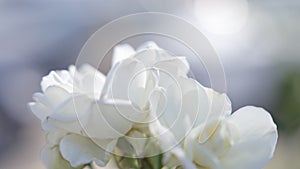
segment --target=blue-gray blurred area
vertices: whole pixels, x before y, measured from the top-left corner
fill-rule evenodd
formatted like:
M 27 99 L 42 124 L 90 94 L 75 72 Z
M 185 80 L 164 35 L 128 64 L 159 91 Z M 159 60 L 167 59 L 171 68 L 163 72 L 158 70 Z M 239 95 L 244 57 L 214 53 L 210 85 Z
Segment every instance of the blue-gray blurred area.
M 247 0 L 227 0 L 223 1 L 217 0 L 167 0 L 163 1 L 155 0 L 89 0 L 85 1 L 75 0 L 53 0 L 49 1 L 31 0 L 1 0 L 0 5 L 0 142 L 0 169 L 11 169 L 26 168 L 39 169 L 44 167 L 39 158 L 39 153 L 44 143 L 44 134 L 41 129 L 39 120 L 29 112 L 26 105 L 31 99 L 32 93 L 39 91 L 41 78 L 53 69 L 66 69 L 70 64 L 74 64 L 79 53 L 86 40 L 99 28 L 109 22 L 122 16 L 139 12 L 146 12 L 150 11 L 170 13 L 183 18 L 197 27 L 208 39 L 214 47 L 223 64 L 227 83 L 227 92 L 232 101 L 234 110 L 246 105 L 254 105 L 263 107 L 271 112 L 280 130 L 280 137 L 277 150 L 274 158 L 266 168 L 278 169 L 287 167 L 291 169 L 298 169 L 300 154 L 300 133 L 299 129 L 300 119 L 300 1 L 296 0 Z M 154 40 L 158 45 L 171 49 L 174 54 L 185 55 L 189 53 L 179 47 L 177 42 L 170 42 L 163 37 L 152 36 L 144 36 L 127 42 L 134 46 L 148 40 Z M 209 86 L 209 79 L 201 66 L 191 63 L 196 79 L 204 85 Z M 109 69 L 110 52 L 105 64 L 99 69 L 106 73 Z

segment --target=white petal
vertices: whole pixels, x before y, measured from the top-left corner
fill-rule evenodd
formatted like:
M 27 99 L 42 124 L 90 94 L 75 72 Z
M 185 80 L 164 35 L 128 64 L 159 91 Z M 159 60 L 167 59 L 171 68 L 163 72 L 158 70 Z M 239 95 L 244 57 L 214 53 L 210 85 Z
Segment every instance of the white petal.
M 219 169 L 220 167 L 220 163 L 217 155 L 214 151 L 214 150 L 204 144 L 199 143 L 199 136 L 200 138 L 202 131 L 203 133 L 203 125 L 201 126 L 199 126 L 193 129 L 186 138 L 184 142 L 184 149 L 190 159 L 194 159 L 192 160 L 198 165 L 203 167 L 204 168 L 209 166 L 209 168 L 214 169 Z
M 168 151 L 175 146 L 178 145 L 178 141 L 176 139 L 174 135 L 170 130 L 170 128 L 166 127 L 168 125 L 162 125 L 161 121 L 158 119 L 158 115 L 157 112 L 160 111 L 161 111 L 161 99 L 163 96 L 162 88 L 157 88 L 151 93 L 150 98 L 150 107 L 151 113 L 150 111 L 150 116 L 153 121 L 150 123 L 149 124 L 149 129 L 152 135 L 158 140 L 159 140 L 162 151 Z
M 76 133 L 81 133 L 82 129 L 81 125 L 86 124 L 89 117 L 89 111 L 91 107 L 92 103 L 90 99 L 84 96 L 78 96 L 76 97 L 71 97 L 59 105 L 47 118 L 42 121 L 42 126 L 44 130 L 49 131 L 61 130 L 64 131 Z
M 103 149 L 107 148 L 110 152 L 112 148 L 116 144 L 116 140 L 97 140 L 97 144 L 96 144 L 89 138 L 78 135 L 68 135 L 63 138 L 60 143 L 60 150 L 62 155 L 65 159 L 69 161 L 72 166 L 75 167 L 93 162 L 94 161 L 95 162 L 100 166 L 105 166 L 109 160 L 110 158 L 110 154 Z
M 38 103 L 42 104 L 47 107 L 52 109 L 52 107 L 53 107 L 51 102 L 50 102 L 49 98 L 46 97 L 44 93 L 42 93 L 36 92 L 38 93 L 34 93 L 33 96 L 33 100 Z M 67 95 L 69 96 L 68 93 Z
M 73 169 L 75 168 L 71 166 L 69 162 L 64 159 L 61 155 L 57 146 L 51 147 L 53 146 L 46 145 L 41 152 L 41 158 L 44 163 L 45 164 L 47 169 Z M 76 168 L 78 168 L 78 169 L 83 167 L 81 166 L 80 166 Z
M 147 50 L 152 49 L 160 49 L 156 43 L 152 41 L 147 41 L 149 42 L 146 42 L 141 45 L 137 48 L 137 51 L 141 51 L 145 50 L 149 49 Z
M 112 66 L 113 66 L 117 63 L 123 60 L 128 58 L 134 54 L 135 54 L 135 51 L 130 45 L 126 44 L 122 44 L 124 45 L 119 45 L 114 48 L 112 62 Z
M 177 78 L 177 84 L 174 84 L 167 89 L 166 94 L 166 105 L 165 110 L 162 115 L 159 119 L 162 125 L 170 129 L 171 129 L 178 141 L 182 140 L 194 126 L 196 126 L 204 122 L 208 114 L 208 99 L 205 91 L 203 87 L 196 81 L 192 79 L 182 78 Z
M 144 64 L 139 61 L 135 59 L 130 58 L 116 64 L 109 73 L 104 87 L 102 93 L 101 98 L 108 99 L 115 99 L 130 100 L 134 106 L 138 109 L 144 110 L 147 105 L 147 100 L 150 92 L 155 85 L 155 81 L 153 77 L 153 70 L 145 69 Z
M 54 86 L 51 86 L 46 89 L 44 94 L 42 93 L 36 93 L 33 95 L 33 99 L 37 102 L 28 103 L 29 107 L 34 114 L 42 121 L 46 119 L 46 117 L 52 114 L 54 110 L 67 100 L 72 96 L 67 92 L 67 91 L 62 88 Z
M 201 138 L 199 141 L 203 143 L 204 142 L 211 136 L 213 132 L 217 127 L 220 122 L 227 117 L 229 117 L 231 113 L 232 109 L 231 108 L 231 103 L 229 99 L 225 93 L 219 93 L 209 88 L 205 88 L 207 95 L 209 99 L 209 109 L 207 118 L 205 122 L 204 121 L 206 127 L 204 127 L 203 131 L 205 131 L 201 134 Z
M 55 146 L 59 145 L 59 143 L 64 136 L 67 135 L 67 132 L 57 131 L 53 132 L 48 132 L 46 136 L 46 139 L 49 146 Z
M 78 71 L 79 73 L 82 77 L 79 79 L 78 83 L 78 87 L 83 93 L 87 94 L 93 98 L 98 99 L 99 97 L 105 82 L 105 75 L 104 75 L 96 69 L 93 67 L 87 64 L 85 64 L 81 66 Z M 76 73 L 75 76 L 77 75 Z
M 140 74 L 139 77 L 132 79 L 131 84 L 129 87 L 129 98 L 133 105 L 134 106 L 138 108 L 140 110 L 146 110 L 149 108 L 148 103 L 149 96 L 151 92 L 155 87 L 156 86 L 158 81 L 156 75 L 156 70 L 148 70 L 144 72 L 142 73 L 144 74 Z
M 152 41 L 148 41 L 138 47 L 137 52 L 133 57 L 139 60 L 143 63 L 144 63 L 147 68 L 154 66 L 154 64 L 162 60 L 169 59 L 173 57 L 166 51 L 160 48 L 156 43 Z
M 173 56 L 165 51 L 165 50 L 153 48 L 149 48 L 151 49 L 143 50 L 142 50 L 138 52 L 134 55 L 134 58 L 138 60 L 144 64 L 146 68 L 150 68 L 154 66 L 157 62 L 164 60 L 171 59 L 173 58 Z
M 215 121 L 212 119 L 218 119 L 218 121 L 222 120 L 226 117 L 229 117 L 231 114 L 232 110 L 231 106 L 231 102 L 227 95 L 224 93 L 219 93 L 210 88 L 205 88 L 207 94 L 209 98 L 210 110 L 209 110 L 210 115 L 209 117 L 211 121 Z
M 64 70 L 59 70 L 61 71 L 52 71 L 46 76 L 44 76 L 41 82 L 41 86 L 43 93 L 49 87 L 53 86 L 57 86 L 62 88 L 70 92 L 72 91 L 72 87 L 73 77 L 71 76 L 70 75 L 68 71 Z
M 77 118 L 88 114 L 88 112 L 87 112 L 93 102 L 92 100 L 83 95 L 79 95 L 77 96 L 73 96 L 69 98 L 63 102 L 53 110 L 52 114 L 48 117 L 54 119 L 61 121 L 68 122 L 74 121 L 79 119 Z
M 31 102 L 27 104 L 29 105 L 28 106 L 35 116 L 39 118 L 42 121 L 48 116 L 51 114 L 51 109 L 50 109 L 44 105 L 40 103 L 35 102 Z
M 132 85 L 131 83 L 133 79 L 138 78 L 137 83 L 141 85 L 145 85 L 146 76 L 144 67 L 145 68 L 143 64 L 137 60 L 129 58 L 129 59 L 124 60 L 118 64 L 113 67 L 113 68 L 109 73 L 103 89 L 102 95 L 104 97 L 111 98 L 128 100 L 129 99 L 128 92 L 128 88 Z
M 170 76 L 174 76 L 176 77 L 180 76 L 187 77 L 187 73 L 189 72 L 189 65 L 185 57 L 175 57 L 168 59 L 157 62 L 154 66 L 159 69 L 161 72 Z
M 42 91 L 45 92 L 49 87 L 54 86 L 62 88 L 68 92 L 69 93 L 82 93 L 95 95 L 99 96 L 101 90 L 104 83 L 105 77 L 103 74 L 96 69 L 91 66 L 87 64 L 84 64 L 77 70 L 75 66 L 73 65 L 69 66 L 69 71 L 65 70 L 51 71 L 48 76 L 43 77 L 41 84 Z
M 222 158 L 222 162 L 225 169 L 259 169 L 263 168 L 272 157 L 274 152 L 278 136 L 276 126 L 271 117 L 269 113 L 264 110 L 265 109 L 249 106 L 237 110 L 230 118 L 229 122 L 235 125 L 239 131 L 239 135 L 240 139 L 227 153 L 226 157 Z
M 69 122 L 61 121 L 55 119 L 49 118 L 45 118 L 47 119 L 42 122 L 42 127 L 45 131 L 52 132 L 57 132 L 55 131 L 62 132 L 68 132 L 75 133 L 79 134 L 82 133 L 82 129 L 83 130 L 79 121 L 77 120 Z
M 159 141 L 160 145 L 161 148 L 163 152 L 169 151 L 179 160 L 181 164 L 184 168 L 195 169 L 197 169 L 196 168 L 192 162 L 192 160 L 188 158 L 183 150 L 179 145 L 178 139 L 177 141 L 174 134 L 169 128 L 167 128 L 161 124 L 159 120 L 155 120 L 155 121 L 149 124 L 149 128 L 154 137 Z M 150 117 L 151 115 L 153 119 L 157 119 L 156 111 L 159 109 L 159 101 L 162 96 L 162 93 L 160 92 L 161 88 L 154 89 L 158 91 L 159 92 L 153 92 L 150 96 L 150 104 L 151 112 Z
M 93 105 L 90 114 L 88 122 L 84 127 L 86 134 L 92 137 L 101 139 L 110 138 L 117 138 L 125 135 L 131 128 L 133 123 L 132 120 L 140 120 L 134 118 L 140 118 L 138 117 L 134 117 L 135 114 L 136 116 L 140 115 L 140 113 L 135 111 L 131 105 L 132 104 L 127 104 L 125 105 L 105 102 L 97 102 L 99 103 Z
M 181 148 L 182 147 L 175 147 L 175 148 L 170 151 L 176 156 L 176 157 L 180 162 L 182 167 L 188 169 L 196 169 L 196 167 L 193 162 L 193 160 L 187 157 L 185 153 Z
M 60 87 L 56 86 L 50 86 L 45 90 L 43 98 L 44 96 L 48 101 L 46 106 L 51 108 L 53 110 L 57 107 L 62 103 L 64 102 L 71 97 L 72 97 L 72 94 L 69 93 L 64 89 Z

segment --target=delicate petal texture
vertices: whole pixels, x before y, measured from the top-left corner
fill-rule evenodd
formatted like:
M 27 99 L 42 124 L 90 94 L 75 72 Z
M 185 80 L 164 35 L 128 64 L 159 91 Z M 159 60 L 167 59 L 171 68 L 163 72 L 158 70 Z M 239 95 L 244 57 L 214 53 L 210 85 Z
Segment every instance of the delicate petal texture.
M 117 63 L 125 59 L 126 59 L 135 54 L 135 51 L 130 45 L 126 44 L 122 44 L 124 45 L 119 45 L 114 48 L 112 62 L 112 66 L 113 66 Z
M 232 115 L 225 118 L 216 125 L 212 123 L 211 125 L 217 127 L 205 142 L 201 142 L 203 127 L 205 127 L 205 130 L 212 126 L 208 125 L 206 126 L 202 125 L 194 129 L 186 139 L 184 146 L 185 150 L 190 158 L 194 159 L 195 163 L 201 168 L 218 169 L 260 169 L 264 167 L 268 161 L 272 158 L 278 136 L 276 127 L 269 113 L 262 109 L 250 106 L 239 109 Z
M 151 41 L 148 41 L 140 45 L 139 46 L 136 51 L 138 52 L 151 49 L 161 49 L 155 42 Z
M 234 130 L 234 126 L 231 125 L 225 121 L 221 121 L 221 122 L 206 142 L 202 143 L 201 140 L 201 134 L 203 131 L 204 124 L 194 129 L 185 141 L 185 142 L 184 146 L 190 158 L 194 159 L 195 163 L 200 166 L 207 167 L 211 169 L 222 169 L 223 167 L 221 163 L 222 157 L 222 156 L 226 155 L 227 152 L 234 143 L 237 138 L 237 134 Z
M 98 165 L 103 166 L 109 161 L 109 153 L 103 150 L 107 148 L 110 149 L 116 144 L 116 140 L 97 140 L 97 144 L 92 141 L 91 139 L 77 135 L 69 135 L 64 137 L 61 141 L 60 146 L 60 150 L 63 157 L 70 162 L 70 163 L 73 167 L 77 167 L 81 165 L 90 163 L 94 160 Z
M 29 110 L 30 109 L 33 113 L 33 114 L 41 120 L 47 119 L 45 118 L 50 115 L 51 109 L 42 104 L 41 104 L 37 102 L 32 102 L 28 103 Z
M 43 149 L 41 153 L 41 158 L 45 165 L 46 165 L 47 169 L 78 169 L 82 168 L 82 166 L 74 167 L 71 166 L 69 162 L 62 158 L 61 153 L 60 155 L 59 149 L 57 146 L 51 147 L 53 146 L 46 145 Z
M 149 124 L 150 131 L 154 134 L 152 135 L 159 140 L 161 148 L 163 152 L 169 151 L 180 161 L 181 165 L 185 168 L 192 169 L 196 169 L 195 165 L 193 164 L 192 159 L 189 159 L 186 155 L 184 151 L 178 144 L 177 140 L 171 130 L 161 125 L 159 120 L 157 120 Z M 157 90 L 158 92 L 153 92 L 150 98 L 151 114 L 152 118 L 156 119 L 156 110 L 158 110 L 160 106 L 159 101 L 162 96 L 161 92 L 159 92 L 162 89 L 158 88 L 154 90 Z
M 92 116 L 96 112 L 93 112 L 93 106 L 98 103 L 94 99 L 99 99 L 105 80 L 105 76 L 89 65 L 83 65 L 77 70 L 74 66 L 70 66 L 68 71 L 64 70 L 60 71 L 53 71 L 47 76 L 43 78 L 41 85 L 43 93 L 38 93 L 34 94 L 33 98 L 35 102 L 29 103 L 29 107 L 33 112 L 42 122 L 42 128 L 48 132 L 47 137 L 48 146 L 43 150 L 42 156 L 48 168 L 53 168 L 57 169 L 64 168 L 70 168 L 77 167 L 82 168 L 82 165 L 95 161 L 99 164 L 103 165 L 109 160 L 109 154 L 102 150 L 101 150 L 99 155 L 94 151 L 98 151 L 95 145 L 87 136 L 84 130 Z M 102 136 L 94 139 L 97 140 L 97 144 L 105 145 L 105 148 L 113 149 L 116 141 L 106 139 L 109 139 Z M 110 130 L 103 128 L 100 124 L 88 128 L 91 130 Z M 129 129 L 118 127 L 112 127 L 120 130 L 123 135 Z M 77 152 L 77 154 L 70 155 L 71 151 Z M 108 114 L 112 110 L 108 109 L 105 113 Z M 119 126 L 125 123 L 114 123 Z M 60 157 L 63 152 L 64 158 Z M 76 158 L 80 159 L 75 163 Z M 73 167 L 71 167 L 69 163 L 70 161 Z M 130 128 L 131 124 L 127 127 Z
M 143 71 L 145 68 L 143 64 L 139 61 L 135 59 L 130 58 L 125 60 L 124 60 L 118 64 L 116 64 L 112 70 L 110 72 L 105 83 L 104 91 L 102 95 L 106 94 L 105 98 L 106 97 L 108 98 L 121 99 L 128 100 L 129 98 L 128 93 L 128 89 L 130 85 L 134 85 L 141 86 L 145 85 L 146 81 L 146 76 L 145 71 Z M 138 78 L 138 80 L 136 80 L 136 84 L 131 84 L 132 80 L 136 78 Z
M 46 136 L 47 144 L 51 146 L 58 146 L 62 138 L 68 134 L 67 132 L 57 131 L 53 132 L 48 132 Z
M 274 152 L 278 136 L 276 126 L 271 117 L 269 113 L 264 110 L 265 109 L 249 106 L 237 110 L 229 119 L 229 122 L 235 125 L 239 132 L 240 136 L 238 141 L 232 147 L 228 152 L 228 156 L 224 157 L 222 161 L 225 169 L 229 168 L 233 169 L 233 167 L 237 169 L 259 169 L 263 168 L 272 157 Z
M 230 98 L 229 100 L 228 96 L 224 93 L 219 93 L 209 88 L 205 88 L 207 94 L 209 99 L 210 113 L 209 111 L 210 116 L 208 117 L 212 119 L 210 120 L 216 119 L 221 120 L 225 118 L 226 117 L 230 116 L 230 115 L 232 111 Z
M 40 93 L 36 93 L 33 95 L 33 99 L 37 102 L 33 102 L 29 104 L 29 106 L 34 114 L 42 121 L 46 119 L 46 117 L 50 115 L 54 110 L 55 108 L 59 107 L 60 104 L 66 100 L 70 98 L 70 94 L 65 90 L 63 88 L 57 87 L 52 87 L 54 86 L 47 88 L 44 93 L 45 94 Z
M 184 168 L 193 169 L 197 168 L 202 169 L 261 169 L 272 158 L 278 136 L 276 127 L 269 113 L 260 108 L 252 107 L 245 107 L 232 114 L 231 103 L 226 94 L 222 94 L 201 85 L 196 81 L 188 77 L 190 67 L 185 57 L 175 57 L 167 51 L 160 48 L 153 42 L 148 42 L 135 51 L 130 45 L 120 45 L 114 49 L 111 69 L 106 77 L 96 69 L 88 65 L 83 65 L 78 69 L 72 65 L 69 70 L 53 71 L 43 78 L 41 84 L 42 92 L 33 94 L 34 102 L 28 104 L 32 111 L 42 122 L 42 127 L 47 132 L 47 144 L 42 152 L 42 158 L 48 168 L 53 169 L 68 168 L 81 168 L 85 165 L 94 162 L 101 166 L 105 166 L 110 159 L 110 152 L 117 151 L 121 155 L 126 153 L 135 157 L 142 157 L 168 151 L 163 162 L 172 165 L 172 161 L 179 162 Z M 172 154 L 176 159 L 169 158 Z
M 105 78 L 105 76 L 97 70 L 89 65 L 86 64 L 81 66 L 78 71 L 73 65 L 69 67 L 69 71 L 64 70 L 58 71 L 51 71 L 48 76 L 43 77 L 41 84 L 42 91 L 45 92 L 46 89 L 51 86 L 57 86 L 62 88 L 66 90 L 67 92 L 72 93 L 84 93 L 88 94 L 92 97 L 97 97 L 100 93 L 104 84 Z
M 166 100 L 166 106 L 161 108 L 164 110 L 157 110 L 156 114 L 162 112 L 162 114 L 159 118 L 160 123 L 164 126 L 172 130 L 172 132 L 178 141 L 180 141 L 190 132 L 193 127 L 198 125 L 204 122 L 208 114 L 208 99 L 205 91 L 203 87 L 193 79 L 182 78 L 178 78 L 176 83 L 170 86 L 166 91 L 166 98 L 161 98 Z M 161 99 L 160 102 L 164 102 Z
M 189 73 L 189 65 L 185 57 L 172 57 L 172 58 L 160 61 L 155 64 L 155 67 L 162 71 L 166 74 L 177 77 L 180 76 L 187 77 L 188 71 Z
M 88 121 L 89 123 L 86 124 L 84 129 L 85 129 L 86 134 L 91 137 L 102 139 L 109 138 L 117 138 L 123 136 L 131 129 L 132 125 L 133 122 L 128 119 L 133 119 L 136 117 L 130 117 L 126 116 L 129 115 L 133 116 L 135 114 L 137 115 L 138 113 L 134 113 L 135 111 L 131 105 L 115 105 L 114 103 L 104 102 L 100 102 L 98 103 L 93 105 L 91 109 L 90 114 Z
M 208 115 L 206 119 L 205 124 L 203 124 L 203 128 L 204 127 L 201 135 L 201 139 L 198 140 L 201 142 L 205 142 L 210 136 L 218 126 L 219 123 L 225 118 L 230 116 L 231 112 L 232 112 L 231 103 L 227 95 L 223 93 L 222 94 L 217 92 L 212 89 L 208 88 L 205 88 L 209 101 L 208 108 L 209 106 Z
M 78 83 L 78 91 L 74 90 L 77 92 L 86 94 L 90 97 L 95 99 L 99 99 L 99 97 L 102 91 L 103 85 L 104 87 L 105 79 L 106 79 L 104 75 L 96 69 L 89 65 L 88 64 L 84 64 L 79 68 L 78 72 L 74 74 L 74 79 L 76 80 L 75 85 Z
M 32 111 L 36 114 L 42 114 L 43 116 L 41 117 L 43 129 L 47 131 L 64 130 L 69 132 L 80 133 L 81 129 L 80 123 L 79 123 L 78 119 L 83 120 L 88 114 L 86 113 L 92 103 L 90 98 L 82 95 L 76 96 L 72 96 L 63 89 L 59 87 L 52 86 L 47 88 L 43 99 L 47 100 L 47 104 L 42 104 L 42 102 L 37 102 L 32 105 Z M 47 107 L 48 112 L 42 111 L 44 110 L 38 109 L 34 110 L 34 106 Z
M 153 42 L 149 42 L 140 46 L 137 50 L 137 52 L 134 57 L 135 58 L 139 60 L 144 63 L 146 67 L 152 67 L 156 63 L 162 60 L 171 58 L 172 56 L 165 51 L 161 49 Z
M 169 128 L 161 124 L 160 120 L 155 120 L 149 124 L 149 129 L 154 137 L 158 139 L 160 141 L 160 145 L 162 149 L 162 151 L 167 151 L 169 150 L 178 144 L 178 143 L 174 135 L 170 130 Z M 150 115 L 152 119 L 157 119 L 157 112 L 162 109 L 161 104 L 161 99 L 163 96 L 162 88 L 156 88 L 152 93 L 150 96 L 150 108 L 151 110 Z

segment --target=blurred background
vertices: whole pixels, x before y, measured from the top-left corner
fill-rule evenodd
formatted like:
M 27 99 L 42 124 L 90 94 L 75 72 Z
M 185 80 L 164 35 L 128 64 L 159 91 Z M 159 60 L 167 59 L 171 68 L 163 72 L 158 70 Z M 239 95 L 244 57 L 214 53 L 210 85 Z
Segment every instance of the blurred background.
M 180 16 L 196 26 L 206 36 L 217 52 L 223 64 L 226 76 L 227 86 L 227 92 L 232 101 L 234 110 L 246 105 L 254 105 L 263 107 L 271 113 L 279 127 L 279 139 L 274 158 L 265 169 L 279 169 L 284 168 L 299 169 L 300 163 L 300 48 L 300 0 L 163 0 L 112 0 L 108 1 L 102 0 L 43 0 L 0 0 L 0 141 L 0 169 L 16 169 L 23 168 L 40 169 L 45 168 L 39 158 L 40 151 L 44 144 L 45 135 L 41 129 L 40 121 L 29 112 L 26 105 L 31 99 L 32 94 L 40 90 L 39 84 L 43 76 L 53 69 L 66 69 L 70 64 L 74 64 L 79 53 L 86 40 L 99 28 L 109 22 L 119 17 L 130 14 L 149 11 L 164 12 Z M 153 40 L 163 47 L 171 49 L 178 43 L 164 37 L 150 36 L 142 36 L 123 41 L 136 47 L 140 43 L 149 40 Z M 198 65 L 192 66 L 196 79 L 208 87 L 210 81 L 205 74 L 197 69 Z M 188 55 L 184 48 L 176 47 L 174 53 L 180 55 Z M 109 70 L 108 63 L 99 69 L 105 73 Z M 111 52 L 109 52 L 106 61 L 110 63 Z

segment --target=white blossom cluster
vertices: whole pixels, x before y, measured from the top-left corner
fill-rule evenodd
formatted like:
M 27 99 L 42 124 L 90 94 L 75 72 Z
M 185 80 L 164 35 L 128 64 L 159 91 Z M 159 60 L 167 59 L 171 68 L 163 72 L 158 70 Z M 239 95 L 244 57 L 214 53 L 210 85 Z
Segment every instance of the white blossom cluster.
M 162 163 L 164 168 L 171 168 L 179 166 L 189 169 L 261 169 L 272 158 L 278 137 L 277 129 L 269 113 L 261 108 L 250 106 L 243 107 L 232 114 L 230 101 L 228 97 L 209 88 L 204 87 L 196 81 L 188 76 L 190 70 L 189 65 L 185 57 L 175 57 L 151 42 L 135 50 L 128 45 L 116 46 L 112 62 L 112 68 L 106 76 L 90 65 L 83 65 L 78 69 L 74 66 L 70 66 L 69 70 L 53 71 L 48 75 L 44 77 L 41 83 L 42 92 L 33 94 L 34 102 L 29 103 L 29 107 L 36 116 L 41 120 L 43 129 L 47 132 L 47 144 L 42 151 L 41 155 L 47 169 L 76 168 L 82 168 L 93 162 L 100 166 L 105 166 L 118 151 L 124 151 L 120 154 L 128 154 L 129 149 L 118 149 L 120 140 L 126 140 L 136 158 L 142 158 L 162 153 L 163 157 Z M 155 146 L 149 142 L 149 138 L 157 143 L 159 151 L 150 152 Z

